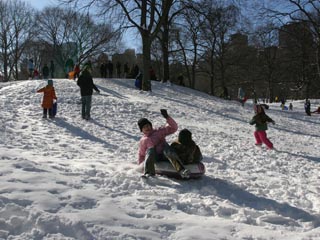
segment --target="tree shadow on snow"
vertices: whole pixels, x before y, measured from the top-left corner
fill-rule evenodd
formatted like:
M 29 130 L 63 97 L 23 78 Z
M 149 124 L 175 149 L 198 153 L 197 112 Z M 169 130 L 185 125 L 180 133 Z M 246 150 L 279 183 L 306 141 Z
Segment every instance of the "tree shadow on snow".
M 104 96 L 108 96 L 111 95 L 118 98 L 122 99 L 126 99 L 128 98 L 124 96 L 115 91 L 108 89 L 108 88 L 97 85 L 96 85 L 101 92 L 108 93 L 106 94 L 101 93 L 100 95 Z
M 290 134 L 293 134 L 291 133 L 303 136 L 312 137 L 320 137 L 320 135 L 318 134 L 307 134 L 300 131 L 297 131 L 286 129 L 279 127 L 277 127 L 276 125 L 272 127 L 275 129 L 277 129 L 275 130 L 282 132 L 280 131 L 286 132 Z
M 76 135 L 84 139 L 87 139 L 94 142 L 100 143 L 104 145 L 108 148 L 116 149 L 119 148 L 115 145 L 113 145 L 101 139 L 96 137 L 89 133 L 85 131 L 79 127 L 72 125 L 62 119 L 55 119 L 59 121 L 52 121 L 52 123 L 62 128 L 64 128 L 71 132 L 74 135 Z
M 299 154 L 294 153 L 286 151 L 276 150 L 276 152 L 281 153 L 283 153 L 291 155 L 295 157 L 306 158 L 308 160 L 320 163 L 320 157 L 310 156 Z
M 226 199 L 235 204 L 242 207 L 242 206 L 252 208 L 259 211 L 273 211 L 282 216 L 297 220 L 301 220 L 307 222 L 313 222 L 316 226 L 320 226 L 320 220 L 318 216 L 314 216 L 307 212 L 303 210 L 296 207 L 291 206 L 287 203 L 280 203 L 274 200 L 264 197 L 260 197 L 253 194 L 247 191 L 232 183 L 225 180 L 212 178 L 205 175 L 199 183 L 199 190 L 204 184 L 206 189 L 203 195 L 208 195 L 212 194 L 224 199 Z M 212 191 L 206 192 L 209 188 L 213 188 Z
M 140 137 L 135 135 L 128 134 L 127 132 L 122 131 L 106 126 L 97 121 L 93 119 L 91 120 L 90 121 L 100 127 L 102 127 L 108 129 L 108 130 L 116 132 L 121 134 L 125 136 L 126 138 L 130 138 L 136 141 L 139 141 Z

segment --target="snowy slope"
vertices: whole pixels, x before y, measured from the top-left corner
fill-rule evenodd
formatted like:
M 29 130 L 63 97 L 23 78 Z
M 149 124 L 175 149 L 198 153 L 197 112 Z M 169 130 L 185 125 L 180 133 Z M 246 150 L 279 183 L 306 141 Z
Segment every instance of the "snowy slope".
M 133 80 L 123 79 L 94 79 L 102 94 L 93 96 L 92 121 L 81 120 L 79 88 L 73 80 L 55 79 L 54 83 L 58 99 L 58 114 L 55 120 L 43 120 L 41 105 L 42 94 L 36 93 L 37 89 L 45 85 L 45 81 L 40 80 L 0 83 L 0 239 L 69 239 L 85 240 L 92 239 L 167 239 L 173 240 L 198 239 L 301 239 L 320 240 L 320 171 L 320 115 L 306 116 L 303 110 L 303 101 L 294 101 L 294 112 L 281 111 L 278 104 L 271 105 L 268 115 L 276 121 L 276 125 L 269 127 L 268 134 L 276 149 L 272 151 L 254 146 L 253 127 L 247 123 L 253 115 L 252 104 L 248 103 L 244 108 L 235 102 L 222 100 L 190 89 L 153 82 L 153 92 L 139 92 L 134 87 Z M 182 181 L 159 176 L 146 182 L 140 179 L 136 164 L 138 144 L 141 135 L 136 122 L 141 117 L 148 117 L 156 127 L 166 123 L 160 113 L 159 108 L 167 108 L 169 114 L 179 123 L 179 130 L 187 128 L 193 132 L 193 137 L 202 150 L 207 171 L 206 176 L 198 180 Z M 166 138 L 169 143 L 177 137 L 177 133 Z M 320 101 L 312 100 L 312 108 L 318 106 Z

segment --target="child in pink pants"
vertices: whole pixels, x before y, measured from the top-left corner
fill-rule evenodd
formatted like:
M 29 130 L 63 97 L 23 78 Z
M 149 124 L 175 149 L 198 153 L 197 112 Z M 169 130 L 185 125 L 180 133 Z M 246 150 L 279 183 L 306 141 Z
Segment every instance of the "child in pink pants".
M 254 107 L 255 113 L 254 117 L 251 119 L 250 124 L 253 125 L 255 124 L 255 130 L 254 134 L 256 141 L 256 143 L 255 144 L 259 146 L 263 143 L 269 148 L 267 149 L 273 149 L 273 145 L 271 141 L 267 138 L 266 130 L 268 129 L 267 123 L 270 122 L 273 124 L 275 124 L 275 123 L 270 117 L 266 115 L 262 106 L 260 105 L 255 105 Z

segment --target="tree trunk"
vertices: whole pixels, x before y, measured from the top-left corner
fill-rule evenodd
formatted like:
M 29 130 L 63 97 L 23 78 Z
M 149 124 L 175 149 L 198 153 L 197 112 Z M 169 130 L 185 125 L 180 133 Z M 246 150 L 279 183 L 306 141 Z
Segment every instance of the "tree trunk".
M 162 44 L 163 62 L 163 81 L 166 82 L 169 80 L 170 80 L 170 76 L 169 59 L 169 45 L 168 47 L 169 41 L 169 35 L 168 22 L 168 18 L 165 18 L 164 21 L 163 27 L 164 27 L 162 35 Z
M 214 53 L 215 52 L 211 51 L 210 64 L 210 83 L 211 95 L 215 96 L 213 95 L 215 95 L 214 92 L 215 92 L 214 89 L 215 85 L 214 84 Z
M 151 57 L 151 40 L 147 31 L 143 31 L 141 34 L 143 46 L 143 71 L 142 90 L 145 91 L 149 91 L 153 90 L 151 88 L 150 73 L 149 73 Z

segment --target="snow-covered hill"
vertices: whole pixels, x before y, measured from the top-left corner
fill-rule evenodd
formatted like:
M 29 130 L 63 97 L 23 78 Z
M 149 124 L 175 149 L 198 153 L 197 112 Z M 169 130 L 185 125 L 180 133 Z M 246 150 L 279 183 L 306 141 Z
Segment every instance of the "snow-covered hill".
M 54 79 L 59 106 L 56 120 L 42 119 L 41 95 L 35 91 L 47 83 L 42 80 L 0 83 L 0 239 L 30 240 L 51 239 L 85 240 L 94 239 L 168 239 L 172 240 L 193 239 L 261 239 L 313 240 L 320 239 L 320 115 L 306 116 L 303 110 L 303 101 L 293 102 L 294 111 L 281 111 L 278 104 L 272 105 L 266 113 L 277 122 L 267 132 L 276 149 L 272 151 L 254 146 L 253 127 L 247 123 L 253 115 L 252 104 L 248 103 L 243 109 L 239 103 L 220 99 L 182 87 L 153 82 L 153 92 L 140 92 L 134 88 L 133 80 L 123 79 L 94 79 L 102 94 L 93 96 L 92 121 L 82 120 L 80 112 L 80 91 L 74 80 Z M 193 137 L 202 150 L 207 171 L 206 176 L 197 180 L 183 181 L 160 176 L 143 181 L 136 169 L 138 142 L 141 135 L 136 120 L 145 116 L 156 126 L 164 125 L 165 121 L 159 112 L 160 108 L 167 108 L 168 112 L 179 124 L 179 130 L 187 128 L 193 132 Z M 167 138 L 168 143 L 177 137 L 177 133 Z M 320 101 L 312 100 L 312 108 L 318 106 Z

